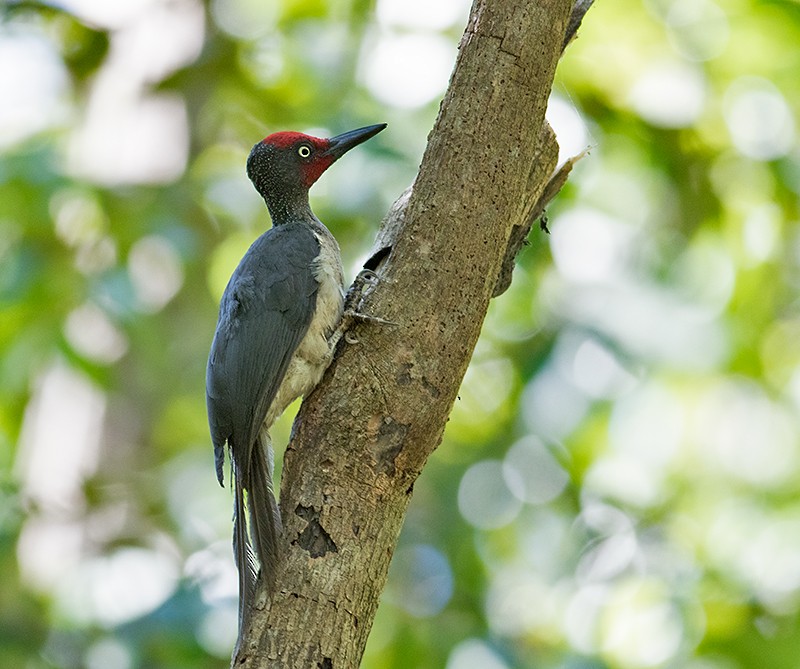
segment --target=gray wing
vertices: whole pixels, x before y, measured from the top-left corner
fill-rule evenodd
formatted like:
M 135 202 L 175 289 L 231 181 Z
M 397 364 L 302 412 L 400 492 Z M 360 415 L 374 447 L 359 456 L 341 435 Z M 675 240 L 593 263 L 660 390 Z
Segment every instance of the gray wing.
M 318 284 L 313 275 L 312 263 L 319 253 L 319 242 L 308 227 L 297 223 L 272 228 L 253 243 L 232 276 L 221 300 L 219 318 L 208 361 L 206 380 L 207 406 L 218 480 L 223 483 L 224 445 L 228 443 L 238 471 L 248 481 L 252 450 L 262 423 L 284 376 L 290 359 L 308 329 L 316 303 Z

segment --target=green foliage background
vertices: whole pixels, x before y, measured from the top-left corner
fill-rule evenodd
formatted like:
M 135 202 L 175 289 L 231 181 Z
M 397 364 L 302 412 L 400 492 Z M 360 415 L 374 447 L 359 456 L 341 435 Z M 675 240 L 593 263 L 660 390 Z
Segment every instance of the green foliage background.
M 564 147 L 592 148 L 548 213 L 551 237 L 534 230 L 509 291 L 495 301 L 443 441 L 418 483 L 363 667 L 630 669 L 667 666 L 695 669 L 795 668 L 800 654 L 800 424 L 799 212 L 800 4 L 790 0 L 600 0 L 562 61 L 554 94 L 554 124 Z M 6 2 L 0 6 L 0 60 L 26 39 L 45 52 L 59 75 L 44 81 L 26 60 L 3 70 L 7 110 L 32 86 L 45 101 L 22 117 L 0 116 L 0 267 L 0 667 L 117 669 L 225 667 L 235 631 L 235 584 L 229 545 L 229 494 L 215 485 L 204 403 L 204 367 L 222 289 L 240 255 L 267 224 L 266 212 L 244 177 L 244 161 L 251 144 L 275 129 L 323 129 L 331 133 L 386 120 L 390 129 L 349 156 L 314 188 L 312 204 L 340 241 L 351 278 L 390 202 L 412 181 L 439 99 L 413 104 L 377 92 L 367 72 L 383 38 L 424 36 L 456 47 L 468 8 L 443 21 L 419 2 L 431 23 L 387 19 L 392 3 L 351 2 L 219 0 L 204 6 L 184 0 L 181 26 L 199 41 L 171 66 L 146 70 L 162 43 L 143 17 L 160 16 L 162 3 L 132 3 L 137 9 L 105 23 L 82 12 L 80 3 Z M 163 143 L 164 172 L 135 170 L 141 127 L 119 111 L 126 95 L 163 104 L 180 132 Z M 276 445 L 287 442 L 292 416 L 286 416 L 273 434 Z M 107 129 L 87 150 L 80 137 L 99 123 Z M 113 91 L 104 108 L 95 98 L 101 85 Z M 87 164 L 90 151 L 105 152 L 105 162 Z

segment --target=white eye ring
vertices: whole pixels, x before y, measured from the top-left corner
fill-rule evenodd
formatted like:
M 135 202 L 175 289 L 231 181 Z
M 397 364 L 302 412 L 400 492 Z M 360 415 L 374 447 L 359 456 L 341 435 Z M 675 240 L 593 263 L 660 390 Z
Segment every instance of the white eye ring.
M 311 150 L 309 146 L 305 145 L 301 145 L 297 150 L 298 154 L 301 158 L 306 158 L 310 157 L 311 153 Z

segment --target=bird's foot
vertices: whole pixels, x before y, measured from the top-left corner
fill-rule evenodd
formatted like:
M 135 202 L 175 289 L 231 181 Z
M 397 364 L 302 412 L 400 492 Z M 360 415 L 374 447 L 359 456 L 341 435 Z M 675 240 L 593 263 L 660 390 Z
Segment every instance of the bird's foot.
M 394 326 L 399 325 L 395 322 L 378 317 L 354 311 L 346 312 L 345 313 L 344 317 L 350 320 L 349 326 L 356 322 L 360 322 L 381 325 L 389 325 Z
M 378 317 L 353 311 L 344 313 L 343 322 L 346 322 L 346 326 L 344 329 L 344 338 L 347 343 L 352 344 L 360 343 L 358 337 L 348 329 L 356 322 L 367 323 L 384 326 L 394 326 L 398 323 Z
M 352 344 L 358 343 L 358 338 L 349 330 L 357 322 L 386 326 L 398 325 L 397 323 L 361 312 L 359 307 L 366 293 L 380 281 L 384 280 L 372 270 L 362 269 L 353 283 L 345 299 L 344 310 L 340 323 L 330 340 L 332 350 L 337 345 L 340 339 L 344 338 L 347 343 Z
M 358 307 L 365 297 L 381 280 L 378 274 L 371 270 L 365 268 L 360 271 L 349 290 L 345 298 L 345 312 L 358 312 Z
M 332 339 L 334 347 L 343 336 L 348 344 L 355 344 L 359 342 L 358 338 L 350 330 L 353 324 L 358 322 L 384 326 L 394 326 L 398 323 L 378 317 L 351 310 L 345 310 L 336 333 Z

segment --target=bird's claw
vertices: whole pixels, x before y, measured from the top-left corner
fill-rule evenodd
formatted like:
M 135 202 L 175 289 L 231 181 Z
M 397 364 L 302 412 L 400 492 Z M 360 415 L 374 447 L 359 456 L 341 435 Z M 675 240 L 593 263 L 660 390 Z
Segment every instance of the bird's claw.
M 396 326 L 398 323 L 374 316 L 354 311 L 350 311 L 348 315 L 351 321 L 357 321 L 379 325 L 385 325 Z
M 382 279 L 377 273 L 369 269 L 364 268 L 359 273 L 347 293 L 345 300 L 345 309 L 349 311 L 357 311 L 357 307 L 362 301 L 369 290 L 373 289 Z
M 335 347 L 339 340 L 343 338 L 348 344 L 355 344 L 359 343 L 358 337 L 348 331 L 355 322 L 369 323 L 379 325 L 398 325 L 393 322 L 382 318 L 361 313 L 358 308 L 364 297 L 367 284 L 372 288 L 383 279 L 374 271 L 365 268 L 360 271 L 348 292 L 345 301 L 343 314 L 339 326 L 330 341 L 331 345 Z
M 381 277 L 374 271 L 370 269 L 366 268 L 362 268 L 358 276 L 371 283 L 375 285 L 381 281 Z
M 338 327 L 328 342 L 333 350 L 342 338 L 347 344 L 355 344 L 359 343 L 358 337 L 349 330 L 355 321 L 380 325 L 398 325 L 396 323 L 377 317 L 364 314 L 348 308 L 343 313 L 342 318 Z

